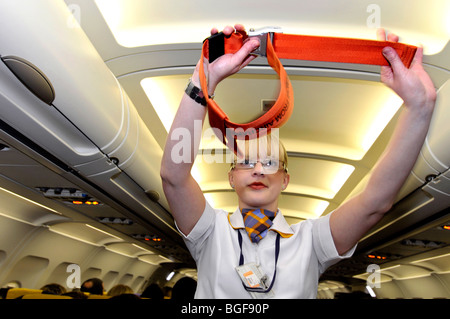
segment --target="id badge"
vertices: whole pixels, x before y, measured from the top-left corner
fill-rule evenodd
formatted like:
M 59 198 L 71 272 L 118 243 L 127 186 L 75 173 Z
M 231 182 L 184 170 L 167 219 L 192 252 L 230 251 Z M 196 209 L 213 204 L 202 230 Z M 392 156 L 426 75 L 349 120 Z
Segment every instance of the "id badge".
M 235 268 L 241 279 L 244 285 L 249 288 L 259 288 L 266 291 L 269 287 L 268 282 L 268 276 L 264 274 L 260 266 L 255 263 L 248 263 Z M 258 299 L 273 298 L 274 294 L 273 290 L 266 293 L 262 292 L 250 292 L 250 293 L 254 299 Z

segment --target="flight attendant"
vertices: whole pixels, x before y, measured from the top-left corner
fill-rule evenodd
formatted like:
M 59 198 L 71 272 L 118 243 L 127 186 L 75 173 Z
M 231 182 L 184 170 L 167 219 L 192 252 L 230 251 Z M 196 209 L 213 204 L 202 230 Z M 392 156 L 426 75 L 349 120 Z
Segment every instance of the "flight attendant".
M 290 226 L 278 208 L 278 196 L 289 184 L 286 153 L 281 143 L 277 154 L 268 147 L 263 156 L 235 158 L 229 173 L 229 182 L 237 196 L 237 207 L 235 212 L 229 216 L 228 212 L 213 207 L 206 201 L 200 188 L 190 173 L 200 142 L 196 137 L 200 138 L 201 134 L 194 134 L 195 121 L 205 121 L 206 109 L 201 103 L 201 97 L 191 98 L 200 86 L 198 64 L 190 80 L 190 84 L 182 99 L 167 139 L 162 160 L 161 175 L 164 191 L 177 226 L 182 234 L 198 268 L 198 280 L 196 298 L 316 298 L 319 275 L 328 267 L 342 259 L 351 256 L 357 243 L 368 230 L 378 222 L 391 207 L 398 192 L 411 171 L 426 137 L 435 104 L 436 94 L 434 85 L 422 66 L 423 49 L 419 48 L 409 69 L 405 67 L 393 48 L 385 47 L 382 52 L 391 65 L 381 67 L 381 81 L 399 95 L 404 101 L 403 109 L 390 142 L 376 165 L 364 190 L 344 203 L 333 212 L 317 219 L 306 220 Z M 248 38 L 240 50 L 234 54 L 227 54 L 210 63 L 204 62 L 208 78 L 208 91 L 211 95 L 222 80 L 244 68 L 255 58 L 251 53 L 260 45 L 256 38 Z M 190 133 L 191 161 L 180 162 L 172 158 L 174 149 L 179 141 L 171 135 L 178 128 L 188 129 Z M 223 31 L 225 35 L 244 30 L 242 25 L 226 26 Z M 388 34 L 387 41 L 398 42 L 398 36 Z M 378 38 L 386 41 L 386 33 L 379 29 Z M 271 146 L 276 138 L 269 137 Z M 217 33 L 218 29 L 212 29 L 211 34 Z

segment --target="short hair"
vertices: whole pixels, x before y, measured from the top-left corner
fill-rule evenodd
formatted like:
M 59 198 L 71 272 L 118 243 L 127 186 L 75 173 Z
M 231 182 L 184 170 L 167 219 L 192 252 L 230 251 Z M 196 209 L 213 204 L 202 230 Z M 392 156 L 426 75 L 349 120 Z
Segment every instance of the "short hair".
M 65 293 L 66 293 L 66 289 L 61 285 L 56 283 L 50 283 L 52 284 L 48 284 L 42 287 L 41 288 L 43 294 L 46 294 L 61 295 Z
M 288 155 L 285 146 L 279 138 L 278 134 L 265 134 L 253 139 L 245 139 L 245 141 L 238 141 L 238 145 L 242 146 L 243 143 L 245 143 L 245 150 L 240 149 L 244 154 L 245 157 L 255 157 L 250 155 L 256 155 L 257 158 L 263 150 L 260 149 L 261 146 L 266 147 L 265 154 L 271 153 L 272 146 L 276 145 L 279 152 L 279 156 L 280 162 L 284 163 L 283 167 L 286 173 L 288 172 Z M 235 153 L 234 158 L 231 164 L 230 170 L 234 168 L 234 166 L 237 160 L 237 156 Z
M 123 284 L 117 284 L 110 289 L 107 294 L 110 296 L 115 296 L 125 294 L 133 294 L 134 292 L 131 287 L 128 286 Z
M 102 280 L 98 278 L 91 278 L 85 281 L 84 281 L 82 285 L 81 286 L 80 291 L 87 292 L 91 294 L 103 295 L 104 289 Z

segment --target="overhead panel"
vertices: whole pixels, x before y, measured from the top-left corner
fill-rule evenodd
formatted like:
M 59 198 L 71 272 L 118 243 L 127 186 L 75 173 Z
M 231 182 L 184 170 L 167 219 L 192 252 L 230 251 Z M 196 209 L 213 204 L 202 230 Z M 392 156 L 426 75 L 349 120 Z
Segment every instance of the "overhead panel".
M 130 2 L 125 0 L 97 0 L 95 1 L 118 44 L 129 48 L 152 45 L 193 42 L 201 43 L 213 26 L 219 28 L 236 22 L 241 23 L 248 27 L 279 26 L 283 28 L 284 33 L 347 37 L 374 39 L 376 28 L 381 26 L 400 35 L 405 42 L 416 45 L 423 44 L 427 54 L 434 54 L 442 50 L 450 36 L 450 4 L 445 0 L 436 0 L 425 2 L 418 0 L 411 0 L 401 7 L 402 14 L 398 14 L 398 10 L 392 10 L 392 2 L 388 0 L 373 1 L 369 0 L 356 1 L 346 0 L 336 2 L 322 1 L 300 2 L 291 0 L 274 2 L 269 0 L 258 1 L 258 4 L 236 0 L 231 0 L 225 3 L 218 3 L 212 6 L 208 0 L 196 1 L 194 6 L 189 2 L 151 0 L 147 1 L 135 1 L 131 7 Z

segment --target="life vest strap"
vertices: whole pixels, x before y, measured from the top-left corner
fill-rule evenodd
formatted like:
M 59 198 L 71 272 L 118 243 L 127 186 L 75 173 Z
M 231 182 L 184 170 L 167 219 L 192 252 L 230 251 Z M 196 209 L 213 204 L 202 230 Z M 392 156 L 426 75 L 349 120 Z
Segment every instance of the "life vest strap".
M 384 66 L 389 64 L 382 54 L 382 49 L 387 46 L 394 48 L 405 66 L 409 67 L 415 54 L 417 47 L 395 42 L 342 38 L 299 35 L 286 34 L 273 32 L 264 32 L 257 35 L 261 42 L 258 54 L 267 57 L 268 63 L 277 73 L 280 79 L 280 91 L 276 102 L 269 110 L 256 120 L 248 123 L 237 123 L 231 122 L 226 114 L 213 99 L 209 97 L 203 63 L 200 63 L 200 79 L 201 87 L 207 103 L 210 126 L 219 129 L 222 134 L 221 138 L 223 143 L 236 153 L 240 153 L 236 145 L 236 139 L 251 139 L 259 136 L 260 132 L 269 133 L 271 128 L 279 128 L 288 120 L 293 110 L 293 91 L 288 75 L 279 59 L 290 59 L 378 65 Z M 244 32 L 235 32 L 229 36 L 219 33 L 208 38 L 204 41 L 202 49 L 202 56 L 212 62 L 222 55 L 236 52 L 243 46 L 244 42 L 249 36 Z

